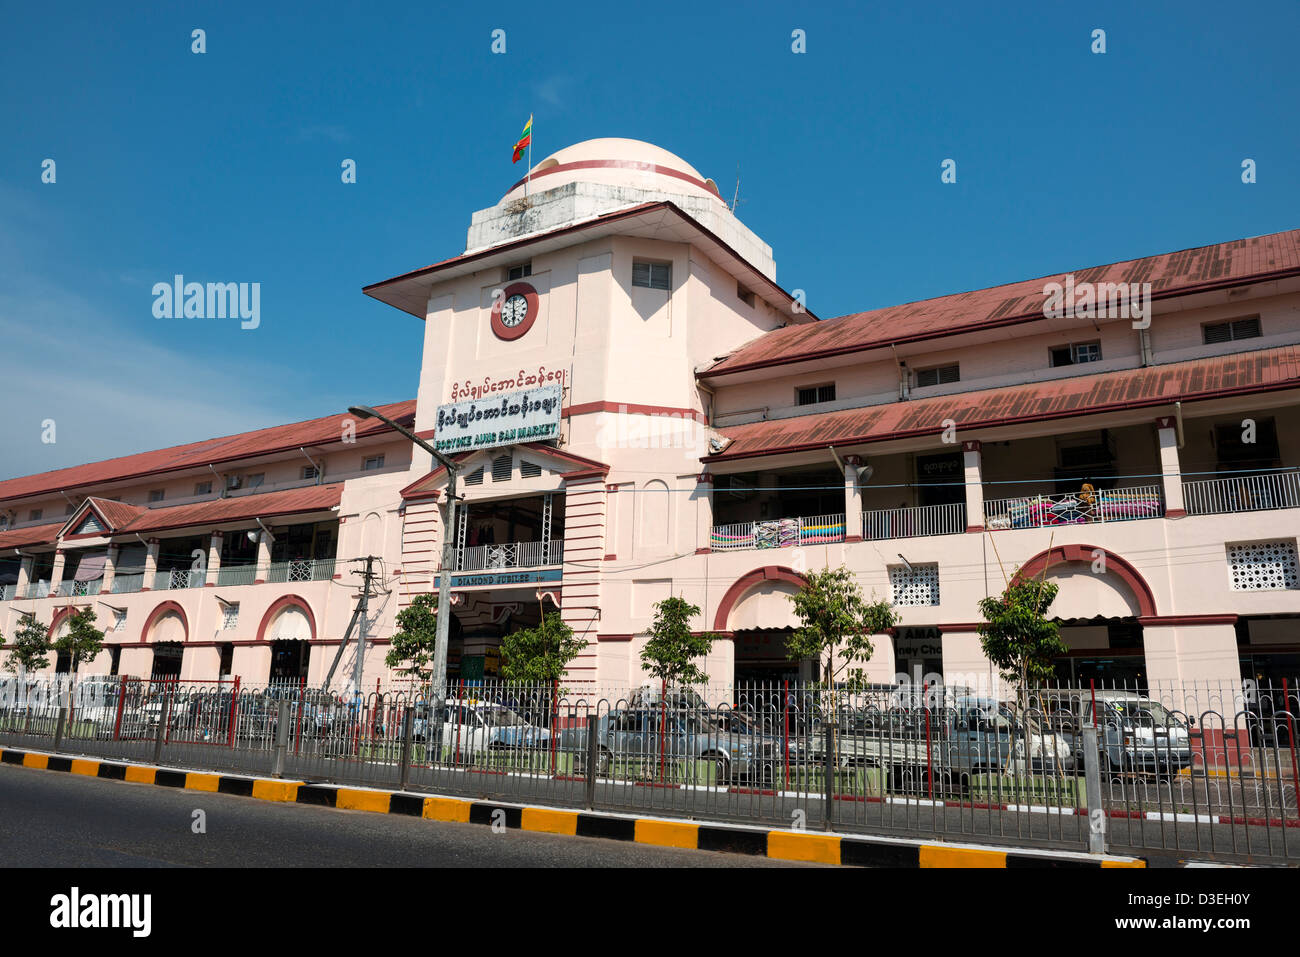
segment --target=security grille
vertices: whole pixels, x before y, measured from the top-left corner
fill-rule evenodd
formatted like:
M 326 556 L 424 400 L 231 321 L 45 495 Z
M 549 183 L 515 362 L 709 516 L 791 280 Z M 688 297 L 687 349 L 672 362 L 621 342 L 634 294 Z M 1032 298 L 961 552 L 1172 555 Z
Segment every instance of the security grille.
M 1228 544 L 1227 550 L 1233 590 L 1275 590 L 1296 589 L 1298 564 L 1296 540 L 1271 541 L 1233 544 Z
M 938 563 L 929 564 L 912 564 L 910 573 L 906 565 L 889 565 L 889 571 L 893 605 L 934 606 L 940 603 Z
M 233 630 L 237 627 L 239 615 L 239 603 L 234 603 L 223 606 L 222 630 Z

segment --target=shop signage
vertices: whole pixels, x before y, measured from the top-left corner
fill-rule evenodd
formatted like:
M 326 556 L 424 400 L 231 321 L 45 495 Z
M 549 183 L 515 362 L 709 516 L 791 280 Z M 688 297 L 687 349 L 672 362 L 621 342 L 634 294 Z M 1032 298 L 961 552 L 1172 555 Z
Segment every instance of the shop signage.
M 552 569 L 503 571 L 499 572 L 472 572 L 452 574 L 451 588 L 490 586 L 496 587 L 548 582 L 558 582 L 562 580 L 562 570 L 557 568 Z M 434 588 L 438 587 L 440 583 L 439 577 L 435 577 Z
M 498 397 L 478 399 L 442 405 L 438 407 L 435 425 L 434 446 L 440 452 L 470 451 L 520 443 L 543 441 L 558 438 L 559 432 L 562 389 L 558 384 L 517 391 Z

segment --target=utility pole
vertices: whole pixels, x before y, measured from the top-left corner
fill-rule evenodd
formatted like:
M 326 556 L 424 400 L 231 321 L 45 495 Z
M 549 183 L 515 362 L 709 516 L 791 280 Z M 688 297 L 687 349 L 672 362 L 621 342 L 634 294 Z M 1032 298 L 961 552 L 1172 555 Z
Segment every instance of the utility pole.
M 374 562 L 378 560 L 377 556 L 371 555 L 361 559 L 352 559 L 353 562 L 365 561 L 365 569 L 358 573 L 363 576 L 362 592 L 357 610 L 358 638 L 357 652 L 354 667 L 354 694 L 362 694 L 364 658 L 366 647 L 366 637 L 368 626 L 368 601 L 370 594 L 372 581 L 375 576 L 373 570 Z

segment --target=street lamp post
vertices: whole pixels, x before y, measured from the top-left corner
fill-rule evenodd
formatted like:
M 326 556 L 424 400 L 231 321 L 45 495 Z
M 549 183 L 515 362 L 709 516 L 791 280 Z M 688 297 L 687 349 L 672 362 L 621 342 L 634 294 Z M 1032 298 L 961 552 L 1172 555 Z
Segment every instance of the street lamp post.
M 409 430 L 371 408 L 362 406 L 352 406 L 347 412 L 360 418 L 375 418 L 385 423 L 415 444 L 430 453 L 448 472 L 447 501 L 445 516 L 443 554 L 439 579 L 435 652 L 432 680 L 433 684 L 432 716 L 436 740 L 441 741 L 441 709 L 446 681 L 449 629 L 451 615 L 450 596 L 451 573 L 455 560 L 454 541 L 456 514 L 456 488 L 459 466 Z

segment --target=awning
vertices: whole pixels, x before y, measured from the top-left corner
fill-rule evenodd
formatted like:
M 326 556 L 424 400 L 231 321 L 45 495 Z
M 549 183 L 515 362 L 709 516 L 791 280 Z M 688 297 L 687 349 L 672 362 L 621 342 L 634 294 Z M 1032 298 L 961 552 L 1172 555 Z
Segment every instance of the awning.
M 76 570 L 73 580 L 79 582 L 96 580 L 103 577 L 107 556 L 107 552 L 87 553 L 82 556 Z

